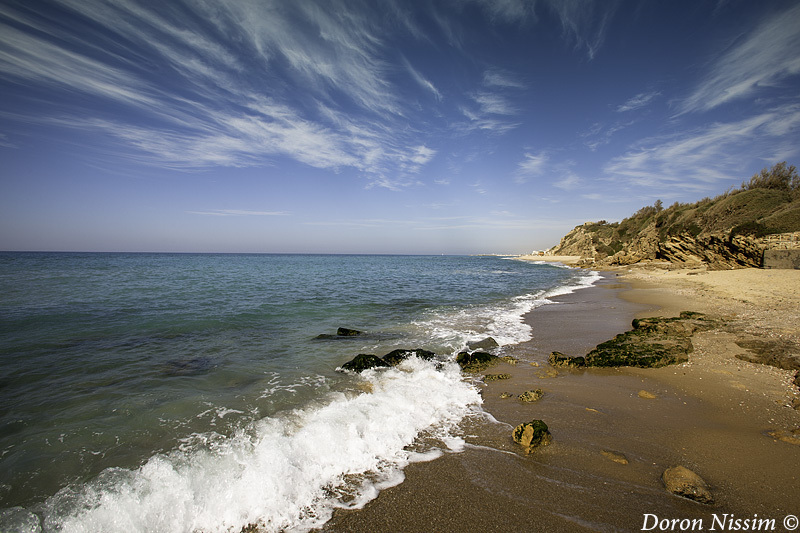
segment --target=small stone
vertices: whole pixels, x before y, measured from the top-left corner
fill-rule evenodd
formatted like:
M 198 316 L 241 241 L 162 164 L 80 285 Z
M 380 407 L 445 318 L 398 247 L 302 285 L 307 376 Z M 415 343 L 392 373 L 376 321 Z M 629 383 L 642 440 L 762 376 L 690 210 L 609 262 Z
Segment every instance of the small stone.
M 667 469 L 662 475 L 662 479 L 668 491 L 679 496 L 686 498 L 705 504 L 713 504 L 714 500 L 709 488 L 705 481 L 696 473 L 682 466 L 677 466 Z
M 529 364 L 534 367 L 538 367 L 540 366 L 538 362 L 530 362 Z
M 645 399 L 655 399 L 658 397 L 654 394 L 644 390 L 640 390 L 638 393 L 638 397 Z
M 537 372 L 537 376 L 541 379 L 554 378 L 558 376 L 559 372 L 555 368 L 549 367 L 550 368 L 543 369 Z
M 623 453 L 616 452 L 609 450 L 602 450 L 601 454 L 611 460 L 619 464 L 626 465 L 630 463 L 627 458 Z
M 500 396 L 501 399 L 505 399 L 509 398 L 513 396 L 511 393 L 507 392 L 503 392 Z
M 508 364 L 513 365 L 517 365 L 519 361 L 519 360 L 511 356 L 505 355 L 507 356 L 501 356 L 500 358 Z
M 528 448 L 529 451 L 536 447 L 549 445 L 552 440 L 552 436 L 546 424 L 541 420 L 536 419 L 530 422 L 520 424 L 514 429 L 513 436 L 514 441 Z
M 541 389 L 532 389 L 534 390 L 529 390 L 523 393 L 518 396 L 518 400 L 528 403 L 537 401 L 543 397 L 544 393 Z

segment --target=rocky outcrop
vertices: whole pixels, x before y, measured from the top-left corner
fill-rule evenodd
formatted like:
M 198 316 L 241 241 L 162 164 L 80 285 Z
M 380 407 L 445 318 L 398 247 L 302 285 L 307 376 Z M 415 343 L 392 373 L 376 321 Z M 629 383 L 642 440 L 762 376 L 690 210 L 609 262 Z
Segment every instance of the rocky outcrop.
M 405 349 L 397 349 L 385 355 L 382 359 L 391 366 L 395 366 L 404 360 L 414 356 L 424 360 L 433 360 L 436 355 L 432 352 L 418 348 L 418 349 L 409 350 Z
M 547 425 L 544 421 L 536 419 L 529 422 L 518 425 L 514 430 L 512 435 L 515 442 L 527 448 L 528 453 L 537 447 L 549 445 L 552 440 L 552 436 Z
M 600 344 L 584 356 L 572 357 L 559 352 L 552 352 L 548 360 L 552 366 L 577 368 L 585 366 L 604 367 L 630 366 L 635 367 L 659 367 L 688 361 L 688 354 L 694 350 L 690 338 L 696 331 L 707 330 L 716 327 L 716 322 L 699 313 L 686 311 L 674 318 L 665 318 L 659 317 L 633 320 L 632 330 L 618 335 L 613 339 Z
M 677 466 L 668 469 L 662 474 L 662 479 L 667 490 L 679 496 L 684 497 L 705 504 L 713 504 L 714 500 L 711 492 L 706 482 L 696 473 L 682 466 Z
M 705 265 L 711 269 L 725 269 L 762 266 L 765 253 L 777 249 L 800 249 L 800 200 L 799 178 L 793 178 L 791 187 L 783 182 L 783 188 L 764 187 L 763 183 L 751 184 L 740 189 L 730 191 L 713 199 L 707 198 L 693 204 L 675 204 L 665 209 L 659 200 L 652 206 L 647 206 L 620 222 L 588 222 L 576 227 L 561 239 L 558 245 L 547 251 L 544 255 L 563 255 L 582 256 L 585 265 L 628 265 L 642 262 L 665 261 L 682 265 Z M 792 260 L 781 268 L 798 268 Z

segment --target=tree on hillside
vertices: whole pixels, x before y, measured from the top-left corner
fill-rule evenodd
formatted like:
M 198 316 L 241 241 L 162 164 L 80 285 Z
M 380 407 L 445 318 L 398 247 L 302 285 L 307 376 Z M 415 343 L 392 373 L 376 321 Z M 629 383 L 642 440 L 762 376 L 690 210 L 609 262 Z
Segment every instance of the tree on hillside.
M 749 182 L 743 182 L 742 187 L 743 190 L 762 189 L 770 189 L 786 191 L 788 192 L 800 190 L 800 178 L 794 165 L 787 165 L 786 160 L 775 165 L 771 168 L 765 168 L 751 178 Z

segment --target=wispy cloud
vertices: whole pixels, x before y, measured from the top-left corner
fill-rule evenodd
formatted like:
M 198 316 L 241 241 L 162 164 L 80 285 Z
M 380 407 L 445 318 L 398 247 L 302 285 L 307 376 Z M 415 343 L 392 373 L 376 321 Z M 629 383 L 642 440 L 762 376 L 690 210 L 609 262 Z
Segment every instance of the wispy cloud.
M 517 79 L 515 75 L 500 69 L 495 68 L 484 72 L 483 82 L 486 87 L 494 87 L 520 89 L 526 88 L 525 84 Z
M 234 216 L 238 217 L 241 216 L 286 216 L 291 213 L 284 211 L 255 211 L 247 210 L 225 209 L 216 209 L 218 210 L 196 211 L 188 211 L 187 213 L 196 215 L 217 216 L 227 217 Z
M 760 153 L 768 162 L 777 155 L 796 150 L 784 136 L 787 132 L 800 127 L 800 105 L 785 105 L 740 121 L 715 123 L 687 133 L 665 138 L 652 138 L 643 140 L 639 146 L 612 160 L 604 168 L 605 173 L 613 179 L 638 187 L 670 187 L 677 190 L 700 192 L 708 190 L 709 185 L 722 180 L 741 179 L 741 168 L 750 162 L 742 159 L 747 154 Z
M 616 112 L 626 112 L 636 110 L 647 106 L 657 97 L 661 95 L 661 92 L 657 91 L 653 91 L 651 92 L 641 93 L 632 97 L 623 104 L 617 107 Z
M 518 165 L 515 175 L 515 181 L 518 183 L 523 183 L 532 177 L 536 177 L 543 174 L 546 166 L 549 161 L 549 157 L 546 152 L 540 152 L 537 154 L 525 153 L 523 159 Z
M 407 59 L 403 58 L 404 63 L 406 68 L 411 75 L 412 79 L 422 88 L 432 93 L 438 101 L 442 101 L 442 96 L 438 89 L 426 78 L 413 67 Z
M 594 58 L 604 43 L 610 22 L 618 6 L 618 1 L 574 0 L 550 0 L 545 3 L 556 15 L 559 19 L 566 39 L 574 42 L 575 49 L 584 49 L 590 61 Z
M 421 144 L 409 124 L 395 88 L 388 79 L 378 17 L 369 9 L 354 10 L 350 4 L 336 0 L 324 9 L 312 2 L 174 1 L 170 10 L 155 10 L 135 0 L 57 0 L 82 31 L 66 31 L 64 26 L 50 19 L 0 5 L 0 77 L 70 95 L 100 99 L 102 105 L 51 102 L 51 113 L 28 117 L 26 121 L 102 133 L 107 139 L 120 141 L 117 155 L 132 161 L 170 168 L 195 169 L 217 166 L 237 167 L 270 164 L 272 158 L 288 157 L 313 167 L 335 170 L 350 168 L 360 172 L 374 185 L 396 188 L 415 182 L 413 177 L 436 153 Z M 419 82 L 441 99 L 438 89 L 412 68 Z M 135 43 L 135 47 L 120 47 L 119 42 Z
M 711 67 L 709 72 L 701 81 L 695 89 L 679 106 L 680 113 L 709 110 L 729 102 L 757 95 L 766 87 L 781 83 L 787 77 L 800 74 L 800 30 L 800 5 L 795 4 L 790 8 L 763 21 L 740 43 L 727 50 Z

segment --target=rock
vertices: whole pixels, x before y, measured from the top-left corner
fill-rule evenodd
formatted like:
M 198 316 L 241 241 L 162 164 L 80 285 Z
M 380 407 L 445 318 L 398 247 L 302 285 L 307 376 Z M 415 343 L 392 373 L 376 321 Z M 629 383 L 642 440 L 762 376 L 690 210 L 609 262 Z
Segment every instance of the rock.
M 472 351 L 481 350 L 490 350 L 499 347 L 499 344 L 492 337 L 488 337 L 482 340 L 467 343 L 468 349 Z
M 338 370 L 356 372 L 361 372 L 367 369 L 378 367 L 387 367 L 391 365 L 375 355 L 367 354 L 358 354 L 356 357 L 341 366 Z
M 504 374 L 487 374 L 483 377 L 483 381 L 485 382 L 489 382 L 499 380 L 504 380 L 511 379 L 512 376 L 509 374 L 502 373 Z
M 541 389 L 532 389 L 534 390 L 529 390 L 521 394 L 517 397 L 520 401 L 528 403 L 537 401 L 543 397 L 544 393 Z
M 786 339 L 754 338 L 739 338 L 735 342 L 738 346 L 747 350 L 747 354 L 737 354 L 736 358 L 754 363 L 763 364 L 787 370 L 795 370 L 800 369 L 800 346 Z M 800 382 L 797 373 L 795 377 L 794 384 L 799 386 Z
M 638 393 L 638 397 L 644 399 L 655 399 L 658 397 L 654 394 L 644 390 L 640 390 Z
M 550 354 L 548 360 L 549 364 L 556 367 L 583 367 L 586 363 L 585 358 L 581 356 L 569 356 L 559 352 L 555 351 Z
M 601 454 L 611 460 L 619 464 L 626 465 L 630 463 L 627 458 L 623 453 L 616 452 L 609 450 L 602 450 Z
M 800 428 L 797 428 L 791 431 L 781 430 L 777 430 L 769 431 L 768 435 L 777 440 L 791 444 L 796 445 L 800 445 Z
M 519 360 L 511 356 L 507 355 L 505 356 L 500 356 L 500 359 L 509 364 L 513 366 L 518 364 Z
M 513 396 L 511 393 L 507 392 L 503 392 L 500 396 L 501 399 L 505 399 L 509 398 Z
M 464 372 L 473 373 L 482 371 L 500 361 L 498 357 L 489 353 L 483 352 L 462 352 L 457 355 L 456 361 Z
M 530 366 L 537 367 L 539 367 L 540 366 L 538 362 L 529 362 Z
M 618 335 L 613 339 L 600 344 L 585 356 L 585 362 L 587 366 L 607 367 L 628 366 L 647 368 L 664 366 L 688 361 L 688 354 L 693 351 L 693 346 L 689 337 L 695 332 L 716 328 L 716 322 L 699 313 L 684 311 L 676 318 L 665 318 L 659 317 L 633 320 L 633 330 Z
M 541 420 L 536 419 L 530 422 L 521 424 L 516 427 L 513 432 L 513 437 L 514 441 L 525 447 L 530 451 L 535 447 L 548 445 L 552 440 L 552 436 L 548 429 L 548 426 Z
M 315 337 L 315 339 L 319 340 L 340 339 L 344 338 L 362 336 L 363 332 L 356 330 L 342 327 L 338 327 L 336 335 L 326 334 L 321 334 Z
M 389 365 L 395 366 L 404 360 L 412 356 L 415 356 L 424 360 L 433 360 L 435 357 L 435 353 L 418 348 L 418 349 L 409 350 L 405 349 L 396 349 L 382 357 L 383 361 Z
M 714 500 L 709 488 L 705 481 L 698 475 L 694 472 L 682 466 L 678 466 L 667 469 L 662 475 L 662 479 L 668 491 L 679 496 L 684 497 L 705 504 L 713 504 Z
M 800 398 L 796 398 L 794 399 L 793 399 L 791 404 L 792 408 L 796 410 L 800 410 Z

